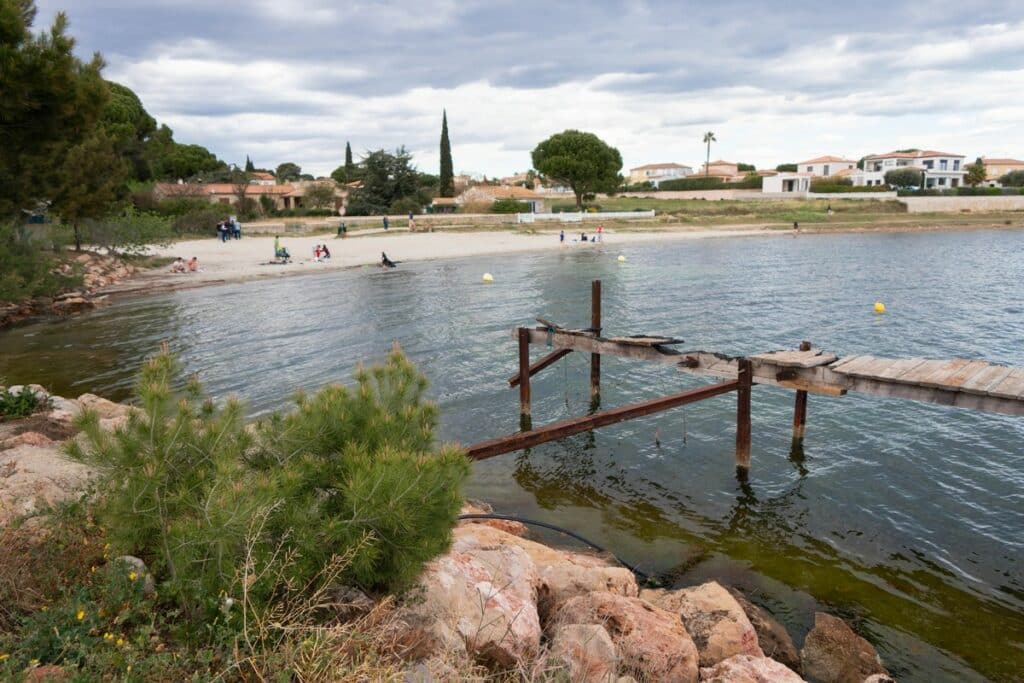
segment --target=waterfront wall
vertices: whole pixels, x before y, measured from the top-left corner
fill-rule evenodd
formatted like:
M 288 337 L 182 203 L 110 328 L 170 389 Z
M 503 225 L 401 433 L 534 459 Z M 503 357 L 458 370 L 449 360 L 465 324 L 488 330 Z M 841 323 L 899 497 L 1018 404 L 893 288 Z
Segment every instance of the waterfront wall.
M 1016 211 L 1024 211 L 1024 195 L 1010 195 L 1008 196 L 966 196 L 944 197 L 904 197 L 899 200 L 908 206 L 908 213 L 965 212 Z

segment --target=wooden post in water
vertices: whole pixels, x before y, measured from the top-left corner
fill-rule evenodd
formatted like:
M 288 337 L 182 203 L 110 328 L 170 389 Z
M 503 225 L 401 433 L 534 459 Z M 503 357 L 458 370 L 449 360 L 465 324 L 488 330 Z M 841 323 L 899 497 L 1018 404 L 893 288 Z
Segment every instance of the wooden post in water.
M 807 410 L 808 392 L 803 390 L 797 390 L 795 399 L 793 425 L 793 434 L 791 452 L 795 454 L 802 453 L 802 444 L 804 439 Z M 800 345 L 799 350 L 805 352 L 811 350 L 811 343 L 808 341 L 803 341 Z
M 601 336 L 601 280 L 594 280 L 592 283 L 592 294 L 591 329 L 595 335 Z M 590 375 L 591 397 L 592 404 L 599 401 L 600 387 L 600 368 L 601 356 L 597 353 L 591 353 L 591 371 Z
M 529 330 L 525 328 L 518 328 L 519 363 L 520 414 L 521 422 L 528 429 L 531 416 L 530 362 L 529 339 Z
M 750 467 L 751 441 L 751 400 L 753 372 L 752 360 L 741 358 L 738 362 L 737 418 L 736 441 L 736 465 L 738 474 L 743 476 Z

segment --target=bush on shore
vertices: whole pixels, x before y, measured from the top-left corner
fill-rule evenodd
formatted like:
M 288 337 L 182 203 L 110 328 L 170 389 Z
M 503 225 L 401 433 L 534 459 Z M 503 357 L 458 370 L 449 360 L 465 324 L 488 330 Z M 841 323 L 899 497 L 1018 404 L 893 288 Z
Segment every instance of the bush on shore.
M 138 385 L 139 407 L 115 433 L 103 431 L 96 415 L 85 413 L 77 422 L 86 437 L 69 445 L 70 456 L 97 469 L 102 477 L 95 515 L 115 553 L 142 557 L 162 585 L 161 590 L 186 616 L 194 633 L 217 623 L 230 630 L 240 626 L 222 611 L 225 598 L 251 603 L 254 609 L 272 609 L 282 591 L 308 586 L 341 555 L 347 559 L 338 579 L 367 588 L 395 589 L 410 583 L 425 562 L 445 550 L 461 504 L 461 486 L 470 470 L 461 450 L 433 446 L 438 409 L 423 399 L 427 381 L 398 350 L 383 365 L 356 373 L 356 387 L 330 386 L 311 397 L 299 396 L 294 411 L 273 415 L 250 430 L 244 425 L 242 404 L 232 400 L 220 407 L 205 398 L 196 378 L 188 380 L 179 396 L 179 365 L 167 349 L 145 363 Z
M 54 296 L 62 290 L 82 283 L 81 276 L 60 274 L 55 270 L 62 264 L 58 254 L 32 241 L 25 228 L 11 223 L 0 223 L 0 302 L 10 302 L 14 303 L 41 296 Z

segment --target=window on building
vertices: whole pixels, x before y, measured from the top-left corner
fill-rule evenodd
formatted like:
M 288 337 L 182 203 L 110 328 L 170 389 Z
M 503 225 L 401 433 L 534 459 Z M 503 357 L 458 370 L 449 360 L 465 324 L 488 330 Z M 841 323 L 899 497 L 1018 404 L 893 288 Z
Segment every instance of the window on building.
M 948 163 L 946 159 L 942 159 L 941 161 L 940 159 L 940 170 L 947 170 L 947 163 Z
M 938 178 L 937 183 L 938 181 L 938 185 L 943 186 L 946 184 L 946 178 Z
M 924 167 L 928 169 L 933 169 L 934 163 L 932 160 L 928 160 L 923 162 Z
M 825 176 L 829 176 L 830 174 L 830 166 L 828 165 L 824 165 L 823 170 L 823 175 Z
M 806 168 L 806 172 L 813 172 L 813 166 L 807 166 Z
M 953 170 L 956 171 L 960 170 L 960 160 L 954 160 L 953 163 Z

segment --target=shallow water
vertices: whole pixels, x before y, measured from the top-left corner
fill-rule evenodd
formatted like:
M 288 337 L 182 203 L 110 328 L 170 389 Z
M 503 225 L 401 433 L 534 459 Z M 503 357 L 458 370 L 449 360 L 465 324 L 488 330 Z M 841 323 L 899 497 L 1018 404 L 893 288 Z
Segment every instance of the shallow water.
M 412 263 L 390 272 L 368 269 L 217 287 L 127 301 L 69 321 L 43 321 L 0 333 L 0 375 L 12 382 L 38 381 L 67 396 L 89 391 L 119 399 L 129 396 L 134 369 L 165 338 L 216 397 L 240 394 L 255 414 L 282 407 L 293 390 L 348 378 L 358 361 L 382 357 L 396 338 L 432 381 L 432 395 L 443 408 L 442 437 L 468 444 L 518 429 L 517 393 L 505 384 L 517 364 L 511 329 L 539 315 L 573 327 L 588 324 L 590 280 L 602 278 L 606 334 L 661 333 L 685 337 L 684 346 L 740 354 L 794 346 L 805 339 L 837 353 L 976 358 L 1024 367 L 1024 231 L 776 237 L 690 241 L 621 249 L 629 261 L 619 265 L 616 252 L 571 247 L 540 254 Z M 746 485 L 736 482 L 733 466 L 735 400 L 729 395 L 477 464 L 468 494 L 492 501 L 498 509 L 570 527 L 650 572 L 664 572 L 683 583 L 714 576 L 738 585 L 780 615 L 800 644 L 818 608 L 834 611 L 857 623 L 901 680 L 1018 680 L 1024 670 L 1024 419 L 855 395 L 834 399 L 811 395 L 804 458 L 789 454 L 792 392 L 756 386 L 753 403 L 753 469 Z M 533 379 L 535 425 L 587 412 L 589 399 L 587 358 L 575 353 Z M 602 361 L 602 406 L 611 407 L 696 386 L 702 381 L 670 370 L 608 357 Z M 885 301 L 889 314 L 873 315 L 873 301 Z M 483 271 L 495 273 L 494 285 L 479 284 Z

